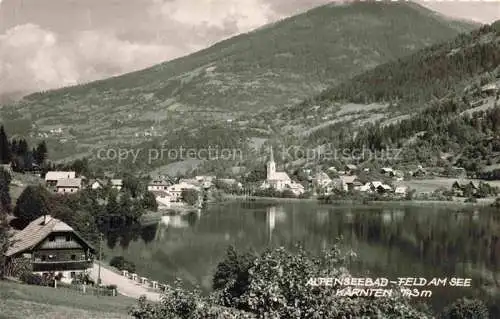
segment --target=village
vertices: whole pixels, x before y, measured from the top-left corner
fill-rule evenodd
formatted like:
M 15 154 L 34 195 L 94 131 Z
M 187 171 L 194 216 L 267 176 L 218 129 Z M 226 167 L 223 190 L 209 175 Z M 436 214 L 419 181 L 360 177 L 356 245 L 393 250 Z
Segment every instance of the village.
M 232 198 L 241 201 L 264 198 L 317 200 L 321 203 L 331 203 L 337 200 L 350 199 L 393 200 L 410 201 L 422 197 L 448 201 L 454 198 L 463 198 L 466 202 L 472 199 L 496 196 L 498 189 L 486 183 L 466 179 L 465 169 L 455 167 L 451 169 L 455 177 L 451 186 L 415 194 L 415 190 L 410 188 L 411 182 L 428 181 L 439 175 L 434 171 L 418 166 L 413 170 L 406 171 L 391 167 L 371 168 L 350 164 L 336 167 L 330 166 L 322 170 L 317 167 L 300 169 L 302 175 L 292 174 L 293 178 L 286 172 L 278 169 L 271 146 L 265 164 L 265 179 L 251 183 L 240 178 L 223 178 L 213 175 L 198 175 L 179 178 L 161 174 L 145 181 L 145 194 L 149 194 L 156 202 L 157 210 L 145 212 L 147 216 L 182 215 L 192 211 L 202 212 L 207 204 Z M 32 275 L 24 274 L 20 280 L 27 283 L 41 285 L 52 282 L 54 286 L 70 287 L 84 293 L 98 289 L 98 293 L 112 295 L 120 294 L 136 298 L 144 294 L 151 300 L 157 300 L 167 285 L 136 273 L 124 264 L 103 264 L 101 247 L 97 248 L 66 223 L 50 214 L 37 217 L 22 229 L 14 232 L 11 245 L 5 255 L 12 274 L 26 261 L 30 262 Z M 39 167 L 35 166 L 23 175 L 31 175 L 43 182 L 42 186 L 52 194 L 65 197 L 86 192 L 100 192 L 105 190 L 121 194 L 129 188 L 124 179 L 111 176 L 104 178 L 89 178 L 72 170 L 42 172 Z M 20 173 L 14 173 L 10 164 L 4 164 L 1 168 L 15 180 Z

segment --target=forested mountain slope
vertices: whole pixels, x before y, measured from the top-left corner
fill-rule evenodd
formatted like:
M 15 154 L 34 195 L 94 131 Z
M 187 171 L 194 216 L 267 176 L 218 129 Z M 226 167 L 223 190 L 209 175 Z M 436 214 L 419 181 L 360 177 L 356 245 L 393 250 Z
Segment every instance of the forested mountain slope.
M 209 48 L 179 59 L 163 63 L 141 71 L 73 87 L 30 95 L 11 107 L 4 106 L 0 113 L 2 120 L 10 132 L 47 139 L 52 156 L 60 159 L 95 154 L 95 150 L 112 145 L 136 145 L 186 132 L 197 135 L 205 142 L 210 135 L 210 128 L 204 129 L 205 124 L 228 130 L 226 123 L 246 115 L 253 121 L 237 126 L 249 137 L 265 134 L 272 118 L 261 121 L 255 116 L 262 110 L 276 110 L 293 105 L 310 96 L 385 62 L 402 57 L 426 46 L 453 38 L 463 29 L 471 30 L 475 25 L 464 22 L 450 21 L 414 3 L 354 2 L 341 5 L 336 4 L 326 5 L 242 35 L 220 42 Z

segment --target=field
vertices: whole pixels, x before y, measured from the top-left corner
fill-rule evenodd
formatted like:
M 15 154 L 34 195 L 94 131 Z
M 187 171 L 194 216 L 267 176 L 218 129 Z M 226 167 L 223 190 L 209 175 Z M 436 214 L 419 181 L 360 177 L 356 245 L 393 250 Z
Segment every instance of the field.
M 411 189 L 415 189 L 416 193 L 427 193 L 432 192 L 437 189 L 442 187 L 450 189 L 454 182 L 457 181 L 462 184 L 470 181 L 474 181 L 479 183 L 479 180 L 467 179 L 447 178 L 441 177 L 443 178 L 423 179 L 415 179 L 406 181 L 403 183 Z M 483 181 L 493 186 L 500 187 L 500 181 Z
M 55 288 L 35 286 L 0 281 L 0 319 L 11 319 L 15 318 L 32 319 L 61 319 L 72 318 L 79 319 L 83 318 L 110 319 L 133 318 L 127 314 L 128 308 L 136 302 L 134 299 L 121 296 L 113 297 L 101 297 L 89 295 L 83 295 L 76 291 L 63 288 Z

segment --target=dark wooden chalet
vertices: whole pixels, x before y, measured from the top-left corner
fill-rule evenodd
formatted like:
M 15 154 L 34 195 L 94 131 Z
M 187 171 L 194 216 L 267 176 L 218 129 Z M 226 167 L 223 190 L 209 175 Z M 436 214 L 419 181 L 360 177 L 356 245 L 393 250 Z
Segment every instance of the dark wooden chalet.
M 8 266 L 15 267 L 16 263 L 28 263 L 31 270 L 35 273 L 42 275 L 62 275 L 61 281 L 70 283 L 77 275 L 90 270 L 93 266 L 93 262 L 95 251 L 91 244 L 65 223 L 48 215 L 40 217 L 32 222 L 21 231 L 17 233 L 12 237 L 10 247 L 6 253 Z

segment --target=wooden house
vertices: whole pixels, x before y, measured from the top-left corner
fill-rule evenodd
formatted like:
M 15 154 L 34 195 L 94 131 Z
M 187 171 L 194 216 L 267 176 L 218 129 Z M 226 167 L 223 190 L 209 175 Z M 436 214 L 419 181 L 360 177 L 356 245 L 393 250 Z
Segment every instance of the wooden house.
M 12 237 L 10 246 L 5 254 L 7 258 L 7 269 L 11 269 L 19 262 L 28 262 L 32 271 L 38 274 L 48 276 L 48 275 L 61 276 L 61 281 L 69 283 L 80 274 L 86 272 L 92 268 L 95 250 L 91 244 L 64 222 L 47 215 L 38 218 Z

